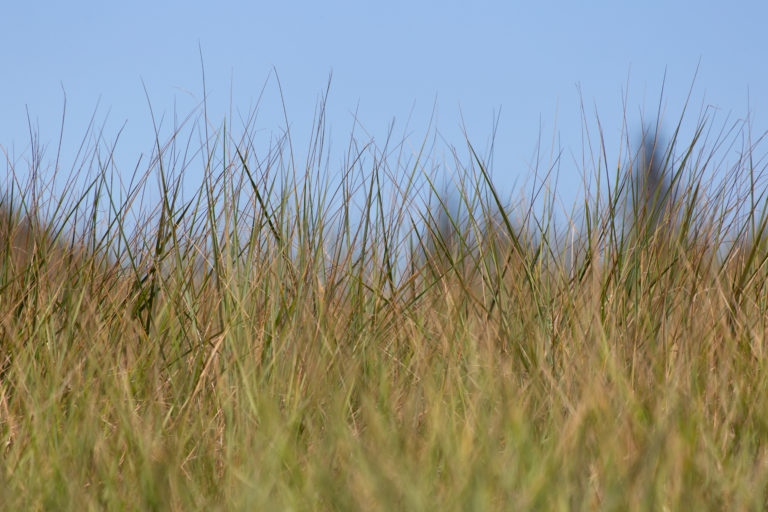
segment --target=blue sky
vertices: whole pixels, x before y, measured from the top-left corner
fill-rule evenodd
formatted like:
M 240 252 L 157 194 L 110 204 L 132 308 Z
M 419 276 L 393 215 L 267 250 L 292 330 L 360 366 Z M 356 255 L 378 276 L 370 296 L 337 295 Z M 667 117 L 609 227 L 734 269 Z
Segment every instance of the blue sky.
M 714 106 L 719 120 L 751 117 L 756 133 L 768 129 L 768 67 L 764 64 L 768 43 L 764 30 L 768 7 L 765 1 L 595 2 L 396 1 L 378 2 L 155 2 L 7 2 L 0 21 L 0 146 L 18 157 L 28 149 L 27 108 L 43 142 L 56 147 L 63 103 L 62 86 L 68 96 L 64 146 L 73 152 L 95 109 L 109 140 L 125 124 L 118 148 L 119 164 L 130 174 L 140 154 L 151 152 L 154 136 L 142 79 L 156 114 L 187 113 L 202 99 L 200 48 L 204 58 L 211 120 L 224 119 L 230 111 L 247 113 L 254 105 L 263 85 L 275 68 L 280 77 L 294 139 L 298 147 L 306 147 L 315 105 L 333 72 L 328 108 L 331 142 L 341 153 L 346 146 L 355 111 L 365 129 L 381 143 L 393 118 L 399 135 L 408 120 L 415 147 L 425 134 L 435 104 L 437 129 L 448 143 L 462 146 L 462 116 L 472 142 L 483 150 L 492 131 L 494 113 L 500 112 L 493 171 L 499 187 L 508 194 L 525 183 L 540 134 L 546 160 L 554 137 L 563 152 L 559 187 L 567 201 L 579 187 L 582 140 L 580 97 L 584 102 L 588 123 L 593 127 L 597 111 L 608 143 L 615 148 L 620 138 L 625 97 L 629 127 L 638 126 L 641 111 L 653 119 L 666 72 L 663 113 L 674 125 L 699 67 L 685 127 L 689 132 L 703 107 Z M 278 132 L 283 122 L 275 80 L 269 80 L 256 128 Z

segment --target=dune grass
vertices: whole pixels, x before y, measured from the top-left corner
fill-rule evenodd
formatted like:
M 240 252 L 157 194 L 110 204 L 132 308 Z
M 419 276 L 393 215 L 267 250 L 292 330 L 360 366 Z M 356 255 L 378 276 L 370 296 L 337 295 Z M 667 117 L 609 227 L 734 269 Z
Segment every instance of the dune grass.
M 33 144 L 33 159 L 8 161 L 0 238 L 0 501 L 7 510 L 65 509 L 216 510 L 765 510 L 768 502 L 768 384 L 765 201 L 761 147 L 744 126 L 718 132 L 702 121 L 692 141 L 662 140 L 647 132 L 638 155 L 627 148 L 622 162 L 606 162 L 599 146 L 579 214 L 556 222 L 554 188 L 527 206 L 508 204 L 496 189 L 484 158 L 467 143 L 454 154 L 454 195 L 441 194 L 426 138 L 422 147 L 380 146 L 351 137 L 345 162 L 328 167 L 322 107 L 305 162 L 296 160 L 289 132 L 259 155 L 252 120 L 239 128 L 195 117 L 161 140 L 131 179 L 115 170 L 108 145 L 86 143 L 65 194 L 44 201 L 45 154 Z M 191 172 L 204 175 L 195 193 L 186 181 Z M 728 159 L 713 158 L 721 145 L 732 144 Z M 151 189 L 157 201 L 140 205 L 142 194 Z

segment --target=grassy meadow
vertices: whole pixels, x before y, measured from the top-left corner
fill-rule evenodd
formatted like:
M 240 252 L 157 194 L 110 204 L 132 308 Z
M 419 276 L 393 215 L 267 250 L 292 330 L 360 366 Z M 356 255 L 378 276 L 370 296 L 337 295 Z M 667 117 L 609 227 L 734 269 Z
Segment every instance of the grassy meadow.
M 497 190 L 484 156 L 466 139 L 449 160 L 451 193 L 446 193 L 428 135 L 412 144 L 365 140 L 352 133 L 342 162 L 330 160 L 321 104 L 311 141 L 293 140 L 287 130 L 261 151 L 252 117 L 242 124 L 212 122 L 200 112 L 161 137 L 134 169 L 118 169 L 103 133 L 87 133 L 75 162 L 59 162 L 58 152 L 34 143 L 23 159 L 4 154 L 6 169 L 0 221 L 0 502 L 6 510 L 762 510 L 768 506 L 768 258 L 764 146 L 746 123 L 715 126 L 703 117 L 692 140 L 682 140 L 672 121 L 667 139 L 648 129 L 639 145 L 626 133 L 620 161 L 608 161 L 600 133 L 592 133 L 584 169 L 585 193 L 563 216 L 550 166 L 537 169 L 529 201 L 511 202 Z

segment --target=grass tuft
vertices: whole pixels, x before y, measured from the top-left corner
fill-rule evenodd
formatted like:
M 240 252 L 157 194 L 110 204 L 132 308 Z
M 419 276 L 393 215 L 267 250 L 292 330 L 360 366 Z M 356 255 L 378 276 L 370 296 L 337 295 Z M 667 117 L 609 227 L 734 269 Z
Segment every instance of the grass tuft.
M 28 161 L 6 159 L 8 174 L 0 214 L 0 500 L 10 510 L 34 509 L 575 510 L 763 510 L 768 504 L 768 323 L 765 162 L 746 125 L 716 133 L 703 121 L 689 143 L 648 128 L 620 166 L 601 160 L 583 171 L 594 186 L 583 195 L 583 213 L 554 222 L 555 188 L 538 186 L 530 205 L 508 203 L 495 187 L 485 158 L 466 140 L 467 160 L 455 155 L 452 194 L 440 193 L 427 141 L 411 155 L 388 140 L 384 147 L 351 138 L 342 168 L 329 171 L 322 100 L 306 165 L 297 161 L 289 131 L 261 154 L 251 116 L 240 129 L 225 121 L 216 131 L 208 118 L 191 116 L 164 141 L 157 126 L 152 157 L 129 179 L 115 170 L 111 146 L 83 144 L 64 193 L 45 203 L 44 154 L 35 143 Z M 193 167 L 202 177 L 196 189 L 190 182 Z M 729 159 L 717 160 L 722 146 L 730 148 Z M 195 152 L 192 135 L 203 137 Z

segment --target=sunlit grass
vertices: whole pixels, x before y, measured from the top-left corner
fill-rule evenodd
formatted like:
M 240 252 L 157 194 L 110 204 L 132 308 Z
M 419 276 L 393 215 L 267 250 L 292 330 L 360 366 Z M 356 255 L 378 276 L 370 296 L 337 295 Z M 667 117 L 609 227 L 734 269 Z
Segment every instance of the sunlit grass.
M 768 504 L 768 383 L 764 161 L 757 141 L 750 140 L 727 162 L 710 158 L 718 147 L 748 135 L 745 127 L 707 137 L 709 126 L 700 123 L 693 141 L 663 140 L 647 131 L 638 156 L 582 170 L 593 185 L 567 223 L 554 222 L 554 189 L 527 207 L 507 203 L 495 187 L 484 159 L 467 141 L 455 154 L 455 194 L 441 194 L 426 145 L 397 153 L 351 139 L 346 160 L 331 171 L 324 170 L 324 125 L 320 114 L 306 164 L 295 161 L 287 134 L 264 154 L 257 154 L 253 125 L 202 130 L 193 118 L 188 139 L 179 125 L 167 142 L 159 139 L 143 174 L 115 179 L 108 146 L 87 146 L 81 159 L 91 165 L 58 200 L 40 200 L 42 151 L 27 161 L 8 159 L 0 236 L 0 501 L 6 509 L 351 510 L 763 510 Z M 159 200 L 135 213 L 142 192 L 156 182 Z M 203 178 L 193 195 L 181 183 L 193 167 Z M 188 150 L 199 135 L 201 152 Z

